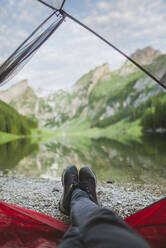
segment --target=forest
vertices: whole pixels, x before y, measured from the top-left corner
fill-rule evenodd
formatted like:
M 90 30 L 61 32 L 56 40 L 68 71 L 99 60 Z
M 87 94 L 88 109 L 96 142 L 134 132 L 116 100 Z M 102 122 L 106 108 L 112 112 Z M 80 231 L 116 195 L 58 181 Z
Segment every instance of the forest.
M 31 131 L 31 129 L 37 128 L 38 126 L 38 121 L 35 119 L 30 118 L 26 116 L 19 114 L 14 108 L 7 104 L 2 101 L 0 101 L 0 130 L 1 132 L 5 132 L 17 135 L 29 135 Z

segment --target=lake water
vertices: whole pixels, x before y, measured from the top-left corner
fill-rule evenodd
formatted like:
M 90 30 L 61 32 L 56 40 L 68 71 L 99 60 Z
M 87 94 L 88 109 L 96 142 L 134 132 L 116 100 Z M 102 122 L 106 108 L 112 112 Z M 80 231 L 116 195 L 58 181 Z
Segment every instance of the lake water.
M 113 140 L 107 139 L 96 139 L 67 137 L 60 140 L 51 140 L 46 143 L 33 144 L 31 140 L 27 139 L 20 139 L 6 144 L 0 145 L 0 171 L 6 174 L 19 174 L 29 177 L 37 177 L 52 178 L 59 177 L 65 167 L 69 164 L 75 164 L 79 168 L 82 166 L 88 166 L 92 168 L 100 181 L 106 181 L 110 179 L 116 182 L 130 182 L 141 183 L 164 184 L 166 183 L 166 150 L 165 146 L 166 136 L 157 134 L 158 135 L 148 135 L 143 137 L 141 143 L 135 142 L 130 142 L 127 144 L 123 144 Z

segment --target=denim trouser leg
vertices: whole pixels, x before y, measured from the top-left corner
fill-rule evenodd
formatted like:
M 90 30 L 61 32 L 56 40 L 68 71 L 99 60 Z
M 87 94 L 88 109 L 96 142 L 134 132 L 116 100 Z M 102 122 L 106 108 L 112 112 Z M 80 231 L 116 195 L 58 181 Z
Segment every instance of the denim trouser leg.
M 73 192 L 71 202 L 71 213 L 70 211 L 71 224 L 68 230 L 65 234 L 62 241 L 58 247 L 61 248 L 65 248 L 69 247 L 74 248 L 82 248 L 84 247 L 81 239 L 81 232 L 80 230 L 81 226 L 87 222 L 89 214 L 93 213 L 97 208 L 98 210 L 98 206 L 90 200 L 88 194 L 80 189 L 75 189 Z
M 79 189 L 73 191 L 71 202 L 71 211 L 70 215 L 72 224 L 69 229 L 64 236 L 59 248 L 121 248 L 125 247 L 130 248 L 149 248 L 148 244 L 134 232 L 131 228 L 127 226 L 121 218 L 117 216 L 114 212 L 109 209 L 100 207 L 90 200 L 87 193 Z
M 90 215 L 100 207 L 90 200 L 88 195 L 86 192 L 79 189 L 77 189 L 73 192 L 72 196 L 71 205 L 71 211 L 70 215 L 73 227 L 74 226 L 76 226 L 80 228 L 87 222 Z

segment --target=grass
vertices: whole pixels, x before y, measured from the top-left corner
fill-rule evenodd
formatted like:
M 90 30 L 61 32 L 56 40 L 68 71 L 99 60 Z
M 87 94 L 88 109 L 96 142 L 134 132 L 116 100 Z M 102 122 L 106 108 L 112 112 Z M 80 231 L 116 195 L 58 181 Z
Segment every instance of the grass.
M 64 130 L 58 129 L 56 131 L 44 128 L 40 128 L 42 129 L 36 129 L 35 131 L 35 129 L 31 131 L 31 135 L 32 143 L 44 143 L 49 140 L 59 140 L 59 141 L 64 137 L 66 136 L 66 132 L 65 134 Z
M 129 122 L 127 118 L 115 124 L 108 127 L 104 130 L 105 136 L 106 137 L 112 139 L 114 139 L 122 143 L 127 143 L 131 141 L 132 140 L 139 142 L 141 142 L 142 131 L 142 127 L 140 125 L 140 121 L 138 120 L 134 122 Z
M 10 134 L 11 133 L 0 132 L 0 144 L 6 143 L 19 138 L 24 138 L 28 137 L 32 139 L 32 143 L 44 143 L 49 140 L 53 140 L 54 139 L 61 142 L 63 140 L 68 139 L 72 140 L 72 137 L 76 139 L 77 139 L 78 143 L 80 138 L 84 138 L 85 142 L 88 138 L 98 139 L 99 138 L 107 138 L 116 140 L 122 143 L 127 143 L 131 141 L 132 140 L 139 142 L 141 141 L 141 130 L 140 121 L 130 122 L 127 118 L 120 121 L 113 125 L 111 125 L 106 128 L 89 128 L 89 125 L 87 125 L 88 121 L 82 121 L 78 119 L 69 124 L 71 124 L 72 125 L 67 125 L 62 128 L 56 129 L 58 130 L 40 129 L 32 129 L 31 131 L 31 135 L 25 136 Z
M 0 132 L 0 144 L 3 144 L 17 139 L 21 137 L 20 136 L 8 133 L 2 132 Z
M 112 80 L 107 80 L 103 82 L 100 82 L 97 84 L 96 85 L 93 92 L 93 97 L 96 99 L 101 99 L 101 97 L 105 97 L 109 95 L 109 98 L 113 98 L 114 97 L 119 96 L 119 94 L 123 92 L 123 91 L 130 83 L 135 81 L 140 78 L 144 75 L 142 72 L 138 71 L 139 72 L 134 72 L 126 76 L 125 80 L 123 75 L 123 77 L 122 77 L 118 75 L 114 75 L 111 79 Z
M 80 130 L 84 130 L 89 129 L 90 125 L 90 123 L 88 119 L 86 118 L 87 119 L 83 119 L 80 117 L 76 117 L 78 118 L 74 118 L 74 119 L 63 124 L 62 125 L 59 129 L 67 131 Z
M 106 128 L 95 128 L 83 129 L 85 130 L 74 128 L 76 129 L 68 129 L 70 128 L 64 129 L 58 129 L 54 131 L 52 131 L 45 129 L 41 129 L 40 132 L 39 136 L 41 137 L 41 142 L 44 142 L 48 140 L 55 139 L 60 141 L 74 138 L 79 140 L 79 137 L 84 138 L 91 138 L 95 139 L 102 138 L 107 138 L 116 140 L 122 143 L 128 143 L 132 140 L 134 140 L 138 142 L 141 142 L 142 130 L 139 120 L 134 122 L 130 122 L 127 118 L 120 121 L 113 125 L 109 126 Z

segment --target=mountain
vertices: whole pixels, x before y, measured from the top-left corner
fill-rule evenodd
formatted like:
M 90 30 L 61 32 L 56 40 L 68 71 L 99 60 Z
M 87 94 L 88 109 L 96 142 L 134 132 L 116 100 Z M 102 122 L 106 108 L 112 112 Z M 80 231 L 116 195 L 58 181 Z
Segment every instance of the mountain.
M 145 125 L 149 130 L 156 128 L 161 128 L 165 127 L 161 123 L 155 124 L 151 121 L 154 125 L 153 127 L 145 122 L 149 123 L 148 118 L 155 119 L 153 116 L 160 108 L 160 115 L 165 116 L 164 111 L 164 101 L 165 97 L 163 89 L 159 86 L 150 78 L 133 65 L 131 65 L 127 60 L 122 67 L 118 70 L 111 72 L 107 63 L 104 64 L 92 70 L 85 75 L 72 87 L 71 91 L 62 91 L 56 92 L 47 98 L 47 103 L 51 106 L 54 115 L 45 122 L 48 127 L 79 128 L 77 129 L 93 127 L 105 128 L 127 118 L 129 122 L 138 120 L 141 121 L 141 125 Z M 149 66 L 158 77 L 162 77 L 166 71 L 166 55 L 162 55 L 159 51 L 149 47 L 139 50 L 130 56 L 135 59 L 144 66 Z
M 144 65 L 148 65 L 152 63 L 153 63 L 154 60 L 161 55 L 161 52 L 158 50 L 156 50 L 148 46 L 143 49 L 138 49 L 133 53 L 130 56 L 130 58 L 137 62 L 137 63 L 146 66 Z M 126 61 L 122 67 L 116 72 L 121 75 L 126 75 L 133 72 L 138 70 L 138 68 L 132 63 L 128 60 L 126 60 Z
M 32 119 L 18 113 L 17 110 L 8 104 L 0 100 L 0 132 L 4 132 L 19 135 L 26 135 L 30 134 L 30 129 L 33 128 L 37 128 L 37 121 L 32 120 Z
M 46 97 L 38 97 L 28 85 L 26 81 L 21 82 L 6 91 L 0 93 L 0 99 L 6 100 L 20 112 L 28 115 L 38 117 L 40 125 L 55 129 L 58 128 L 74 130 L 78 130 L 92 128 L 107 128 L 123 121 L 123 126 L 129 127 L 131 122 L 138 123 L 142 126 L 144 130 L 157 130 L 166 129 L 166 122 L 162 119 L 166 118 L 164 109 L 166 100 L 163 89 L 131 63 L 126 61 L 122 67 L 115 71 L 110 71 L 108 63 L 106 63 L 90 71 L 86 74 L 82 76 L 70 90 L 60 90 L 51 94 Z M 161 78 L 166 75 L 166 55 L 150 47 L 136 50 L 131 56 L 134 59 L 147 68 L 153 70 L 154 74 Z M 157 122 L 155 116 L 157 116 Z
M 146 65 L 147 64 L 151 64 L 155 58 L 156 58 L 161 55 L 161 52 L 158 50 L 156 50 L 150 47 L 146 47 L 143 49 L 137 49 L 133 54 L 132 53 L 130 57 L 134 60 L 138 62 L 140 64 Z
M 9 89 L 8 90 L 0 91 L 0 99 L 5 102 L 11 105 L 21 113 L 21 114 L 31 116 L 36 116 L 38 102 L 38 98 L 34 91 L 28 86 L 27 80 L 23 80 L 18 83 L 14 85 Z

